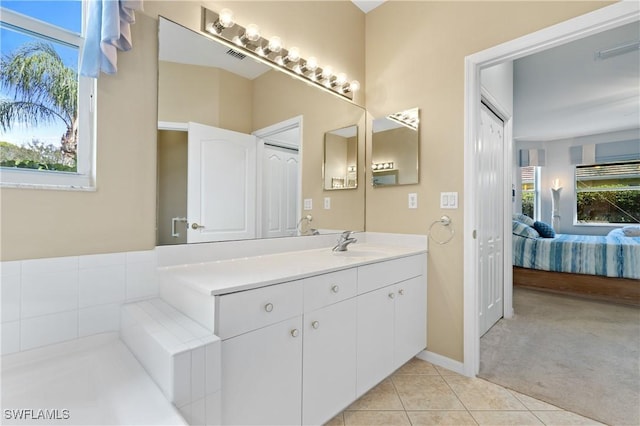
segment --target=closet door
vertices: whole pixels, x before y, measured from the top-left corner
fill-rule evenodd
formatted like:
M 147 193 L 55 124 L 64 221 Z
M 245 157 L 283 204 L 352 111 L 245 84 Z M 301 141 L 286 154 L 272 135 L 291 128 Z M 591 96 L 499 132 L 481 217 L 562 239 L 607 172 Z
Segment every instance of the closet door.
M 248 239 L 256 237 L 255 213 L 256 209 L 256 150 L 257 144 L 255 136 L 190 122 L 188 133 L 188 178 L 187 211 L 188 226 L 187 243 Z
M 262 237 L 268 237 L 293 236 L 297 234 L 296 226 L 297 222 L 299 163 L 299 152 L 287 148 L 265 145 L 263 150 L 262 179 Z

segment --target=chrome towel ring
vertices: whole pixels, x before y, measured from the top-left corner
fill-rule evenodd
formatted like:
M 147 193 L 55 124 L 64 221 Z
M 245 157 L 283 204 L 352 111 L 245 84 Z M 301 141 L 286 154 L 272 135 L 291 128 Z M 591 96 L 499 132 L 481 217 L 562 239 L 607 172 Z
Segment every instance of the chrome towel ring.
M 440 219 L 433 222 L 432 223 L 429 228 L 428 235 L 433 241 L 440 245 L 448 244 L 453 238 L 455 234 L 455 231 L 452 224 L 450 217 L 446 215 L 442 215 Z M 447 239 L 443 241 L 439 241 L 435 239 L 432 235 L 432 230 L 435 224 L 440 224 L 444 227 L 449 230 L 450 235 Z

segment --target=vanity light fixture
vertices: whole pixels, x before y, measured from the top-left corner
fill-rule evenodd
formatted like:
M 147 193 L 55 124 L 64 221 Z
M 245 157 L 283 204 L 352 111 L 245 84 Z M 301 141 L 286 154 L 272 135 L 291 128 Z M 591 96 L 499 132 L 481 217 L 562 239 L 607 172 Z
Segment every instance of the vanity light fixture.
M 413 130 L 417 130 L 419 124 L 418 109 L 414 108 L 409 110 L 403 111 L 388 115 L 387 118 L 398 123 L 403 125 Z
M 394 168 L 394 163 L 392 162 L 382 162 L 380 163 L 372 163 L 372 169 L 373 171 L 377 171 L 390 170 Z
M 254 24 L 243 27 L 234 21 L 233 13 L 228 9 L 223 9 L 219 14 L 213 11 L 202 7 L 202 27 L 205 32 L 218 39 L 229 46 L 234 45 L 234 49 L 239 48 L 243 54 L 248 54 L 260 61 L 266 62 L 298 78 L 314 84 L 332 93 L 352 101 L 354 92 L 360 90 L 360 83 L 356 80 L 349 82 L 345 73 L 334 74 L 331 66 L 319 67 L 317 59 L 312 56 L 307 59 L 302 58 L 298 47 L 285 48 L 280 38 L 275 36 L 268 39 L 262 37 L 258 26 Z

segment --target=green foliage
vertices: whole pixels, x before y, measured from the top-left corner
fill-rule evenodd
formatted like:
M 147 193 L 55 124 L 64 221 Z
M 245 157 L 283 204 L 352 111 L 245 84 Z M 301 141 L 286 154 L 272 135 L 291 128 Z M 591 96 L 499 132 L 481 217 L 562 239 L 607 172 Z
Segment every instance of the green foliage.
M 577 196 L 577 218 L 579 222 L 624 223 L 640 223 L 640 190 L 628 190 L 625 191 L 578 192 Z
M 532 218 L 534 218 L 534 193 L 532 192 L 523 192 L 522 195 L 522 213 Z
M 70 166 L 63 164 L 63 154 L 59 147 L 49 144 L 47 145 L 34 139 L 28 146 L 20 146 L 6 142 L 0 142 L 0 167 L 10 167 L 32 169 L 58 171 L 76 171 L 76 165 Z

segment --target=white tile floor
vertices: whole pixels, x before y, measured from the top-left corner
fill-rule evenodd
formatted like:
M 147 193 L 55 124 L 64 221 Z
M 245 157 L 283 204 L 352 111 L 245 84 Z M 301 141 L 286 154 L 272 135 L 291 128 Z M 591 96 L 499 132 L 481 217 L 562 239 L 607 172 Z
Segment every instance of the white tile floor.
M 478 378 L 471 379 L 421 360 L 414 358 L 385 380 L 354 403 L 327 424 L 333 426 L 346 425 L 510 425 L 602 425 L 597 422 Z

